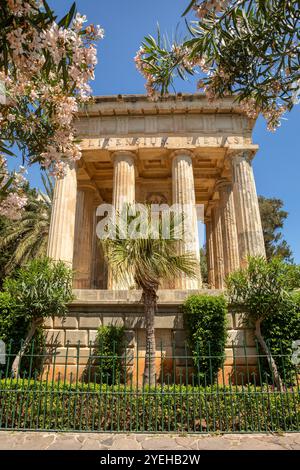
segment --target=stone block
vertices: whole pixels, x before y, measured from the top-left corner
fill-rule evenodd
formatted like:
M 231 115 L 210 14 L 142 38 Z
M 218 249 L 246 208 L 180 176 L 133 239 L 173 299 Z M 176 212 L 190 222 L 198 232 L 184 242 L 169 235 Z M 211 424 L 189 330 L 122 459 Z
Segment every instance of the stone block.
M 57 365 L 70 364 L 74 365 L 76 362 L 77 349 L 75 348 L 71 348 L 59 347 L 61 348 L 57 348 L 56 353 L 56 360 L 55 360 Z M 52 362 L 53 364 L 53 359 Z
M 65 332 L 64 330 L 52 330 L 48 329 L 50 330 L 46 330 L 46 336 L 45 334 L 46 339 L 46 343 L 49 347 L 49 345 L 54 346 L 64 346 Z
M 101 324 L 101 319 L 99 315 L 95 316 L 89 315 L 82 315 L 82 313 L 79 317 L 79 328 L 82 329 L 97 329 Z
M 112 325 L 117 326 L 124 326 L 124 321 L 123 317 L 117 316 L 118 315 L 114 316 L 111 315 L 107 316 L 103 316 L 103 326 L 108 326 Z
M 165 315 L 164 316 L 160 315 L 156 315 L 155 318 L 154 322 L 154 326 L 155 328 L 166 329 L 173 329 L 175 326 L 176 315 Z
M 94 345 L 94 343 L 95 343 L 98 332 L 98 330 L 88 330 L 88 342 L 89 346 L 90 344 Z
M 79 341 L 80 341 L 80 346 L 85 347 L 88 345 L 88 335 L 86 330 L 66 330 L 66 334 L 65 343 L 66 345 L 69 341 L 69 346 L 77 346 Z
M 66 316 L 66 318 L 55 317 L 54 320 L 54 328 L 73 329 L 71 328 L 77 329 L 78 327 L 78 323 L 77 316 L 72 316 L 74 315 L 70 316 Z
M 126 367 L 133 366 L 135 361 L 135 354 L 133 350 L 134 349 L 126 349 L 126 355 L 125 352 L 122 354 L 122 361 L 123 367 Z
M 243 330 L 229 330 L 228 333 L 227 337 L 226 344 L 227 347 L 231 347 L 233 345 L 234 347 L 238 347 L 238 346 L 242 347 L 246 344 L 245 341 L 245 331 Z
M 127 348 L 132 348 L 134 347 L 136 342 L 136 338 L 135 331 L 133 330 L 125 330 L 124 334 L 124 338 L 125 342 Z
M 136 315 L 129 315 L 125 316 L 124 320 L 124 324 L 125 328 L 132 329 L 145 328 L 146 324 L 145 323 L 145 317 L 138 314 Z
M 246 315 L 243 313 L 235 313 L 234 316 L 235 322 L 234 327 L 238 329 L 245 328 L 248 326 L 248 323 Z
M 241 348 L 238 347 L 233 349 L 233 364 L 240 365 L 252 365 L 257 364 L 257 360 L 256 349 L 251 347 Z
M 234 361 L 233 349 L 231 348 L 225 348 L 225 356 L 226 356 L 224 365 L 226 366 L 230 366 L 233 365 Z
M 233 329 L 234 327 L 234 314 L 230 313 L 228 313 L 227 316 L 227 328 L 229 329 Z
M 187 336 L 185 330 L 177 330 L 173 331 L 173 341 L 176 349 L 180 348 L 184 348 L 185 344 L 187 340 Z
M 245 331 L 246 345 L 250 347 L 255 347 L 255 337 L 254 330 L 249 328 L 250 329 L 246 329 Z
M 53 318 L 51 317 L 47 318 L 46 318 L 43 323 L 43 328 L 49 329 L 53 329 Z

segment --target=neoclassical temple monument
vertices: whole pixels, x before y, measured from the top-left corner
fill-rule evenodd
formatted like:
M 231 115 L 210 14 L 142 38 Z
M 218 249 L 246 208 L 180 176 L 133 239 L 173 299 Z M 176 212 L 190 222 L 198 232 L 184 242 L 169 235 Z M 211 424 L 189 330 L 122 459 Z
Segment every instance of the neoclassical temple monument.
M 71 169 L 65 178 L 56 182 L 48 251 L 50 257 L 67 262 L 75 270 L 74 285 L 76 299 L 71 307 L 69 316 L 63 326 L 58 320 L 48 325 L 51 333 L 58 333 L 63 350 L 67 341 L 74 345 L 79 339 L 85 347 L 94 339 L 98 325 L 116 322 L 124 324 L 133 347 L 139 335 L 143 338 L 140 295 L 131 285 L 121 290 L 108 275 L 108 271 L 96 234 L 96 208 L 102 203 L 111 203 L 119 210 L 121 202 L 202 204 L 204 208 L 209 285 L 212 294 L 218 289 L 223 289 L 226 275 L 244 265 L 248 255 L 265 255 L 265 250 L 254 176 L 251 162 L 259 147 L 252 142 L 253 121 L 245 116 L 231 98 L 211 103 L 202 95 L 177 94 L 153 102 L 141 95 L 95 97 L 95 101 L 79 114 L 76 124 L 83 155 L 76 168 Z M 188 279 L 183 276 L 170 285 L 161 286 L 156 326 L 166 345 L 175 338 L 182 340 L 184 334 L 178 306 L 189 293 L 202 289 L 201 279 Z M 233 317 L 229 322 L 230 340 L 244 341 L 248 332 Z M 199 260 L 198 232 L 196 223 L 193 240 L 186 248 Z
M 68 262 L 75 270 L 74 287 L 78 289 L 115 289 L 114 283 L 108 279 L 107 272 L 96 235 L 96 208 L 102 203 L 111 203 L 118 211 L 122 202 L 196 204 L 203 205 L 209 277 L 209 287 L 223 289 L 225 276 L 243 265 L 247 255 L 263 255 L 265 251 L 255 184 L 251 162 L 258 148 L 252 141 L 253 121 L 244 116 L 230 98 L 211 104 L 201 95 L 170 96 L 158 102 L 152 102 L 142 95 L 95 97 L 95 103 L 80 114 L 76 124 L 83 151 L 83 158 L 73 170 L 62 180 L 57 181 L 56 186 L 48 252 L 49 256 Z M 172 288 L 186 290 L 201 288 L 201 279 L 190 280 L 184 277 L 176 280 Z M 198 232 L 195 225 L 194 243 L 188 247 L 199 258 Z

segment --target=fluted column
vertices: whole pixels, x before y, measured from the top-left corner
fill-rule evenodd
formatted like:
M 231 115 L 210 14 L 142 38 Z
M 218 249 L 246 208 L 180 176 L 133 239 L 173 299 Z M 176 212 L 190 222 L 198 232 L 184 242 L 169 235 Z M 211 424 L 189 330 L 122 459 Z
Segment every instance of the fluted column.
M 94 188 L 86 188 L 78 191 L 77 196 L 75 232 L 74 257 L 73 267 L 74 271 L 74 287 L 80 289 L 85 289 L 92 288 L 92 268 L 93 250 L 92 252 L 93 244 L 93 221 L 95 208 L 94 203 L 95 193 Z
M 185 228 L 183 243 L 180 243 L 180 249 L 182 253 L 189 252 L 193 254 L 198 264 L 197 277 L 194 279 L 190 278 L 183 274 L 179 278 L 175 280 L 175 288 L 180 289 L 186 289 L 188 290 L 201 288 L 200 258 L 199 249 L 199 243 L 198 226 L 196 206 L 194 182 L 192 159 L 193 155 L 189 150 L 178 150 L 173 153 L 172 170 L 173 200 L 173 204 L 184 205 L 189 208 L 190 216 L 184 221 L 191 226 Z
M 116 210 L 117 211 L 121 211 L 124 204 L 130 204 L 135 202 L 135 156 L 132 152 L 122 151 L 118 151 L 113 154 L 114 171 L 113 184 L 113 204 Z
M 205 222 L 206 226 L 206 255 L 207 261 L 208 283 L 210 287 L 210 288 L 214 289 L 215 287 L 215 277 L 214 256 L 214 249 L 213 236 L 212 223 L 211 218 L 207 218 Z
M 260 213 L 253 170 L 251 163 L 251 156 L 249 152 L 245 151 L 231 156 L 234 186 L 233 186 L 236 215 L 238 237 L 240 261 L 242 266 L 246 264 L 247 256 L 266 256 Z
M 73 263 L 74 236 L 75 226 L 76 201 L 77 191 L 77 182 L 75 166 L 69 166 L 66 175 L 61 179 L 57 179 L 55 185 L 52 209 L 48 243 L 47 252 L 47 256 L 57 261 L 60 260 L 66 262 L 71 268 Z
M 225 276 L 237 270 L 240 266 L 237 229 L 234 201 L 232 185 L 230 181 L 224 179 L 219 181 L 217 187 L 220 199 L 220 209 L 222 232 L 223 245 L 224 265 Z
M 212 221 L 213 239 L 214 261 L 215 285 L 215 289 L 223 289 L 225 286 L 224 280 L 225 276 L 224 261 L 223 245 L 222 230 L 222 222 L 220 208 L 218 202 L 212 210 Z
M 117 213 L 122 211 L 123 206 L 126 204 L 130 204 L 135 202 L 135 154 L 128 151 L 118 151 L 113 154 L 114 171 L 113 182 L 113 204 Z M 114 290 L 126 290 L 131 287 L 134 283 L 133 279 L 129 279 L 126 284 L 120 282 L 112 277 L 111 271 L 109 268 L 108 281 L 108 288 Z

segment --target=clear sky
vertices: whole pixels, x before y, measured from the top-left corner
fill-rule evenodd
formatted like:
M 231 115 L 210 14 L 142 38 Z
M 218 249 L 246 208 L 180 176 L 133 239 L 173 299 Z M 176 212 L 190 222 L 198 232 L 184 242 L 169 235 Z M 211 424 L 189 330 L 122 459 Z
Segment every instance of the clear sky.
M 77 0 L 77 8 L 80 13 L 87 15 L 89 22 L 101 25 L 105 30 L 105 39 L 98 44 L 98 65 L 96 71 L 96 78 L 92 85 L 94 93 L 98 95 L 136 93 L 145 93 L 143 79 L 136 70 L 133 58 L 144 36 L 149 33 L 155 34 L 157 21 L 162 31 L 167 31 L 170 37 L 174 34 L 177 25 L 181 19 L 181 14 L 189 0 Z M 300 106 L 297 106 L 284 120 L 281 127 L 274 133 L 267 132 L 263 119 L 258 120 L 254 133 L 254 142 L 260 145 L 260 149 L 254 161 L 254 168 L 258 194 L 282 199 L 289 214 L 284 230 L 284 236 L 292 248 L 296 262 L 300 263 L 299 233 L 300 229 L 300 156 L 298 134 L 300 138 Z M 73 1 L 65 0 L 47 0 L 61 18 Z M 195 82 L 192 78 L 190 83 L 177 82 L 175 91 L 195 92 Z M 38 167 L 31 172 L 31 181 L 33 185 L 39 185 L 40 181 Z M 184 23 L 179 30 L 184 31 Z

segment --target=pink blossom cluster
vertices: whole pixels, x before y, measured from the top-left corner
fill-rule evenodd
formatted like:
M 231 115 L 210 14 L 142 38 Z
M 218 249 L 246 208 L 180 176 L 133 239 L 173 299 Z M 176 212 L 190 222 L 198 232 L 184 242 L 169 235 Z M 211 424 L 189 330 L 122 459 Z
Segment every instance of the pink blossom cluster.
M 231 3 L 230 0 L 205 0 L 200 4 L 198 4 L 193 7 L 196 12 L 197 17 L 201 19 L 208 15 L 211 12 L 218 13 L 222 11 Z
M 157 97 L 157 92 L 154 85 L 155 83 L 155 78 L 147 69 L 147 65 L 144 59 L 146 52 L 144 48 L 142 47 L 138 50 L 134 59 L 137 70 L 141 73 L 146 80 L 145 87 L 148 95 L 150 99 L 155 100 Z
M 60 27 L 56 22 L 48 23 L 42 31 L 34 25 L 35 16 L 39 14 L 40 1 L 34 0 L 6 0 L 9 8 L 15 19 L 12 26 L 6 31 L 6 37 L 9 47 L 13 66 L 7 71 L 0 69 L 0 80 L 5 86 L 7 106 L 0 106 L 0 119 L 3 132 L 12 126 L 21 128 L 23 132 L 34 135 L 42 124 L 40 116 L 36 114 L 37 109 L 43 109 L 43 119 L 49 123 L 52 131 L 44 151 L 41 156 L 41 166 L 50 169 L 52 173 L 58 176 L 62 176 L 67 163 L 77 160 L 81 157 L 80 147 L 76 142 L 75 132 L 72 123 L 80 104 L 85 102 L 90 98 L 91 90 L 88 82 L 94 79 L 94 73 L 97 62 L 97 51 L 94 43 L 104 36 L 103 29 L 96 25 L 83 26 L 87 18 L 77 13 L 69 27 Z M 58 77 L 55 67 L 45 79 L 44 67 L 49 56 L 57 69 L 64 61 L 68 74 L 68 84 Z M 26 119 L 19 111 L 19 105 L 25 98 L 28 105 Z
M 8 171 L 6 161 L 4 157 L 0 153 L 0 215 L 8 218 L 12 220 L 16 220 L 20 218 L 23 210 L 27 203 L 27 198 L 22 189 L 26 180 L 25 177 L 25 168 L 20 166 L 19 172 L 15 172 L 11 173 Z M 9 187 L 5 191 L 4 189 L 7 184 L 11 180 Z

